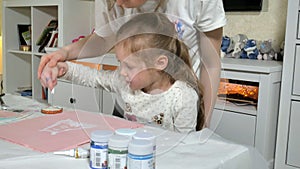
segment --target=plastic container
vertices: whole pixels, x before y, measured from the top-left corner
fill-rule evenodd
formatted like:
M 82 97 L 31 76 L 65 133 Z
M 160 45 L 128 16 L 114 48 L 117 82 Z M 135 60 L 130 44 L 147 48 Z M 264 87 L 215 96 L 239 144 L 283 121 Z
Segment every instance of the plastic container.
M 125 136 L 118 135 L 115 135 L 111 136 L 108 142 L 108 168 L 111 169 L 123 169 L 127 168 L 127 163 L 128 145 L 130 140 L 132 140 L 129 137 Z
M 107 130 L 98 130 L 91 133 L 90 155 L 90 168 L 95 169 L 107 169 L 108 167 L 108 141 L 111 136 L 113 136 L 113 131 Z
M 153 145 L 153 168 L 156 168 L 156 136 L 153 134 L 149 132 L 139 131 L 133 136 L 133 140 L 146 140 L 150 141 Z
M 154 161 L 153 154 L 153 144 L 148 140 L 134 140 L 134 139 L 129 143 L 128 150 L 128 155 L 127 168 L 130 169 L 154 169 L 154 165 L 153 159 Z
M 155 152 L 156 148 L 156 136 L 149 132 L 138 131 L 134 136 L 133 134 L 133 139 L 138 140 L 148 140 L 152 142 L 153 146 L 153 149 Z
M 129 128 L 122 128 L 115 130 L 115 134 L 118 135 L 126 136 L 130 138 L 130 139 L 137 133 L 136 130 Z

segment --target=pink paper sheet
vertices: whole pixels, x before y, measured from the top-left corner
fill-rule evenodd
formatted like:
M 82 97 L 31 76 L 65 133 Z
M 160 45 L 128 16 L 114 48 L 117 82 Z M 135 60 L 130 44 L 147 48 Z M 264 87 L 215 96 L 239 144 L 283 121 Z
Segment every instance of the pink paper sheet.
M 101 114 L 80 111 L 64 111 L 63 113 L 59 114 L 42 116 L 37 118 L 29 119 L 13 123 L 0 126 L 0 138 L 7 140 L 14 143 L 22 145 L 41 152 L 50 152 L 74 148 L 78 146 L 90 142 L 90 133 L 95 130 L 113 130 L 120 128 L 136 128 L 144 126 L 141 124 L 110 116 L 105 116 Z

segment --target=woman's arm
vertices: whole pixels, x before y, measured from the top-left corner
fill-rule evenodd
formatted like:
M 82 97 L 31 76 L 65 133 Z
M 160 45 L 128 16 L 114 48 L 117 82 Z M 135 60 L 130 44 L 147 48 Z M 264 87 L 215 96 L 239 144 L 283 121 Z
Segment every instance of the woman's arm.
M 220 52 L 221 43 L 223 32 L 223 28 L 218 28 L 218 29 L 208 32 L 204 33 L 207 37 L 203 37 L 203 34 L 200 37 L 200 43 L 201 59 L 202 59 L 200 80 L 202 83 L 204 87 L 204 96 L 203 94 L 205 109 L 205 115 L 206 119 L 205 126 L 209 126 L 209 124 L 211 117 L 212 111 L 214 107 L 217 97 L 217 93 L 219 85 L 221 69 Z
M 212 31 L 206 32 L 203 33 L 208 37 L 208 38 L 211 42 L 213 46 L 220 57 L 220 49 L 222 41 L 223 31 L 223 27 L 220 28 L 216 29 Z
M 41 79 L 42 73 L 46 64 L 50 67 L 54 67 L 60 61 L 72 60 L 76 59 L 92 57 L 99 56 L 107 52 L 113 47 L 114 43 L 114 37 L 103 38 L 99 36 L 95 33 L 92 34 L 74 43 L 72 43 L 61 48 L 59 50 L 49 54 L 44 55 L 41 59 L 38 69 L 38 78 Z

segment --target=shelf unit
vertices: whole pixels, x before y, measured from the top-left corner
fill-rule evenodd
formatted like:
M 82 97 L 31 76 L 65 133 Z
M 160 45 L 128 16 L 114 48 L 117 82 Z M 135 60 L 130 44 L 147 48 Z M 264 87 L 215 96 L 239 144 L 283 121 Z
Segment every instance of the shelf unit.
M 245 105 L 241 106 L 225 100 L 218 99 L 213 112 L 209 128 L 216 132 L 218 134 L 227 139 L 238 143 L 252 146 L 256 148 L 269 163 L 271 169 L 273 166 L 274 160 L 277 120 L 280 88 L 281 82 L 281 78 L 282 62 L 257 60 L 224 58 L 221 60 L 222 66 L 221 78 L 249 82 L 258 86 L 258 97 L 257 104 Z
M 280 98 L 280 104 L 278 124 L 277 141 L 275 160 L 275 169 L 300 169 L 300 137 L 299 133 L 300 123 L 300 115 L 299 111 L 300 107 L 300 0 L 289 0 L 288 3 L 287 18 L 285 38 L 284 63 L 283 63 L 282 88 Z
M 3 72 L 4 92 L 9 93 L 16 93 L 18 87 L 32 87 L 32 98 L 38 100 L 42 100 L 42 87 L 37 77 L 37 71 L 41 56 L 45 53 L 38 53 L 38 47 L 35 43 L 45 27 L 51 19 L 58 19 L 58 46 L 60 47 L 69 44 L 74 39 L 81 35 L 87 35 L 91 33 L 94 25 L 94 8 L 93 1 L 75 0 L 4 0 L 3 3 L 3 60 Z M 19 51 L 19 45 L 17 24 L 31 24 L 31 51 Z

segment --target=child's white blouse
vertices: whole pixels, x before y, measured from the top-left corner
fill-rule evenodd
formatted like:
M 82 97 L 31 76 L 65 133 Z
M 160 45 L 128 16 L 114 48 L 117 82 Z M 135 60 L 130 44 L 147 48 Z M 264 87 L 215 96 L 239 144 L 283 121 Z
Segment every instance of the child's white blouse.
M 118 71 L 101 71 L 77 64 L 67 62 L 69 69 L 67 73 L 62 78 L 70 81 L 75 84 L 78 84 L 95 88 L 102 88 L 108 91 L 117 93 L 124 100 L 124 105 L 120 105 L 124 110 L 124 115 L 126 119 L 152 125 L 155 124 L 167 129 L 178 132 L 188 132 L 195 131 L 197 120 L 197 106 L 198 96 L 195 90 L 191 86 L 186 83 L 181 81 L 177 81 L 165 92 L 158 94 L 148 94 L 141 91 L 134 91 L 129 88 L 122 76 L 120 76 Z

